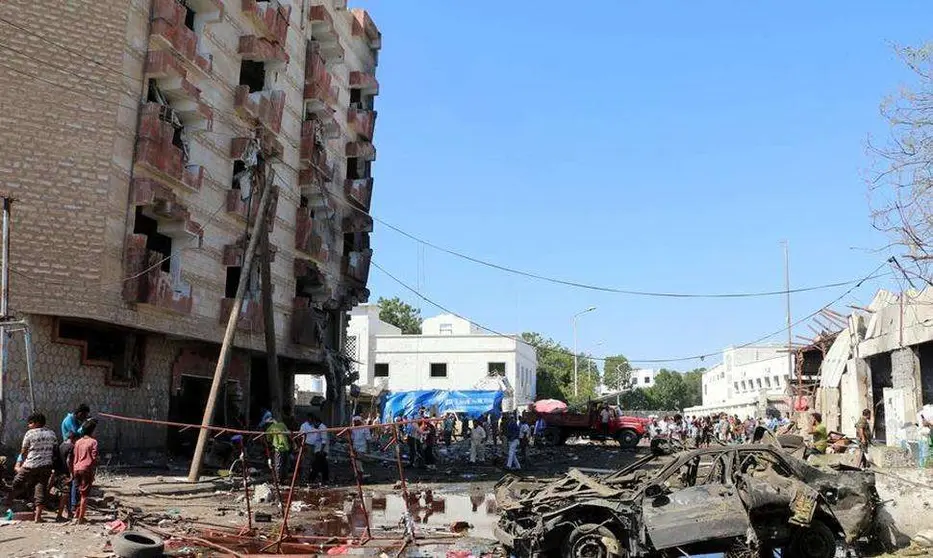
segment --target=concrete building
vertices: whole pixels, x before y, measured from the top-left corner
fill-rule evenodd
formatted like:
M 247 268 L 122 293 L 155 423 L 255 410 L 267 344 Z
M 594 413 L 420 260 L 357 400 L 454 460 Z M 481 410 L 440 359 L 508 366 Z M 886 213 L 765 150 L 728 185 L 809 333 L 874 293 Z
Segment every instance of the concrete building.
M 687 415 L 703 415 L 723 412 L 743 418 L 750 416 L 763 416 L 767 408 L 775 408 L 783 412 L 788 409 L 786 391 L 790 374 L 789 362 L 793 359 L 785 347 L 774 345 L 754 345 L 739 347 L 731 347 L 724 350 L 722 362 L 705 371 L 702 378 L 702 405 L 683 410 Z
M 513 406 L 522 406 L 534 401 L 536 393 L 536 377 L 537 363 L 535 349 L 517 337 L 499 335 L 481 329 L 469 321 L 450 314 L 444 314 L 423 320 L 421 335 L 405 335 L 397 328 L 380 320 L 378 306 L 374 304 L 363 304 L 351 310 L 347 333 L 347 354 L 355 363 L 361 385 L 380 387 L 393 391 L 440 389 L 454 390 L 503 388 L 512 392 L 509 403 Z
M 660 371 L 657 369 L 636 369 L 631 371 L 631 388 L 637 388 L 646 389 L 654 386 L 656 374 Z
M 198 423 L 244 257 L 247 225 L 256 218 L 255 156 L 267 162 L 266 180 L 278 186 L 270 237 L 275 330 L 287 394 L 294 374 L 328 375 L 332 398 L 339 399 L 346 311 L 368 297 L 370 215 L 377 62 L 382 36 L 365 10 L 349 9 L 344 0 L 131 0 L 97 1 L 7 0 L 0 5 L 0 76 L 4 124 L 0 129 L 0 179 L 13 199 L 11 312 L 29 322 L 35 342 L 36 405 L 56 421 L 77 403 L 88 402 L 94 411 Z M 239 312 L 236 347 L 218 420 L 233 420 L 239 413 L 252 421 L 269 399 L 258 276 Z M 7 443 L 22 434 L 29 403 L 22 342 L 15 336 L 2 380 L 2 436 Z M 165 432 L 136 424 L 106 421 L 98 431 L 105 446 L 163 446 Z
M 863 409 L 872 409 L 875 439 L 891 445 L 899 444 L 898 435 L 905 423 L 915 423 L 917 413 L 923 405 L 933 404 L 933 329 L 929 325 L 933 319 L 933 289 L 893 293 L 883 290 L 879 291 L 865 311 L 858 311 L 848 316 L 848 326 L 837 334 L 832 344 L 819 358 L 819 387 L 811 404 L 822 412 L 828 428 L 854 436 L 856 423 Z

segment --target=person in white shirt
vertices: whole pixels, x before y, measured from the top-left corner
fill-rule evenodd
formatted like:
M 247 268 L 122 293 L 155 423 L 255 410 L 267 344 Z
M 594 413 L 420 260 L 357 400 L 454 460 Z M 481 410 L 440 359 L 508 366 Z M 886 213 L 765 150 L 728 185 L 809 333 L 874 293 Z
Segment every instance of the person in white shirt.
M 600 417 L 601 427 L 603 435 L 608 436 L 609 434 L 610 413 L 609 409 L 607 405 L 603 405 L 599 413 Z
M 520 447 L 522 459 L 527 462 L 527 449 L 531 440 L 531 427 L 528 423 L 528 420 L 523 418 L 520 424 L 520 433 L 519 437 L 520 441 Z
M 470 463 L 476 463 L 477 459 L 481 462 L 485 462 L 485 443 L 487 436 L 486 430 L 484 428 L 481 420 L 474 420 L 470 437 L 471 441 L 470 448 Z
M 329 445 L 329 435 L 326 430 L 326 425 L 312 413 L 308 413 L 306 421 L 300 426 L 299 431 L 304 434 L 305 451 L 302 466 L 302 476 L 306 478 L 306 482 L 313 483 L 320 473 L 322 485 L 329 482 L 329 466 L 326 457 Z M 309 473 L 304 472 L 311 468 Z
M 370 432 L 368 429 L 360 428 L 351 431 L 351 436 L 353 448 L 356 455 L 356 464 L 359 477 L 364 476 L 362 461 L 362 455 L 367 452 L 367 446 L 370 439 Z M 353 427 L 364 426 L 362 417 L 358 416 L 353 416 L 352 423 Z

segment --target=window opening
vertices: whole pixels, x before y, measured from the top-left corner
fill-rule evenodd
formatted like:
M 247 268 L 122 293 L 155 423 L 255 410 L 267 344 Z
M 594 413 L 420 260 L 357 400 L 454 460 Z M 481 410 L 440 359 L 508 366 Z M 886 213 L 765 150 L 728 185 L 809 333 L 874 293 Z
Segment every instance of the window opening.
M 160 267 L 164 272 L 171 272 L 172 242 L 172 238 L 158 232 L 158 221 L 145 215 L 142 206 L 137 206 L 134 228 L 134 234 L 142 234 L 147 236 L 146 247 L 147 250 L 157 252 L 163 256 Z
M 185 26 L 192 31 L 196 31 L 195 26 L 195 20 L 196 14 L 191 8 L 186 6 Z
M 243 60 L 241 63 L 239 85 L 245 85 L 249 87 L 250 93 L 258 92 L 263 90 L 265 85 L 265 63 L 248 60 Z
M 389 363 L 376 363 L 374 366 L 374 377 L 381 378 L 385 378 L 389 377 Z
M 489 362 L 487 370 L 489 376 L 504 376 L 506 371 L 506 363 L 502 362 Z
M 226 269 L 225 294 L 225 298 L 235 298 L 237 289 L 239 283 L 242 270 L 241 266 L 228 266 Z
M 433 378 L 447 378 L 447 363 L 431 363 L 430 368 L 430 376 Z

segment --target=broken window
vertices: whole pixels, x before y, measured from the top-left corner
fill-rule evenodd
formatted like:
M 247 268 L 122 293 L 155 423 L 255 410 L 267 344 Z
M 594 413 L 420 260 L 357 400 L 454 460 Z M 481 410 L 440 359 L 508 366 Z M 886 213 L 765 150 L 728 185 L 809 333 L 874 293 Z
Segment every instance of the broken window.
M 235 160 L 233 168 L 233 176 L 231 186 L 232 190 L 233 189 L 239 190 L 241 186 L 241 179 L 245 176 L 244 173 L 248 170 L 244 162 L 240 160 Z
M 354 88 L 355 89 L 350 89 L 350 106 L 354 108 L 362 108 L 362 90 Z
M 163 271 L 171 273 L 172 243 L 172 238 L 158 232 L 158 221 L 143 214 L 143 206 L 137 206 L 134 228 L 134 234 L 141 234 L 146 235 L 147 239 L 146 244 L 146 249 L 161 254 L 164 258 L 161 262 L 160 266 Z
M 90 322 L 66 320 L 59 320 L 57 326 L 56 336 L 57 340 L 83 346 L 83 364 L 93 366 L 103 366 L 107 368 L 107 383 L 127 384 L 134 383 L 140 379 L 144 368 L 145 354 L 144 356 L 145 338 L 129 331 Z
M 488 375 L 493 376 L 505 376 L 506 367 L 506 363 L 502 362 L 489 362 L 487 367 L 487 371 Z
M 249 87 L 249 93 L 261 91 L 265 88 L 265 64 L 262 62 L 247 60 L 241 61 L 239 85 L 245 85 Z
M 235 298 L 242 271 L 241 266 L 228 266 L 226 269 L 225 292 L 225 298 Z
M 354 157 L 349 157 L 347 160 L 347 179 L 351 180 L 364 179 L 371 177 L 371 162 L 362 160 Z
M 184 23 L 186 27 L 192 31 L 196 31 L 195 25 L 195 21 L 196 15 L 195 11 L 190 8 L 190 6 L 185 6 L 186 10 L 186 14 Z

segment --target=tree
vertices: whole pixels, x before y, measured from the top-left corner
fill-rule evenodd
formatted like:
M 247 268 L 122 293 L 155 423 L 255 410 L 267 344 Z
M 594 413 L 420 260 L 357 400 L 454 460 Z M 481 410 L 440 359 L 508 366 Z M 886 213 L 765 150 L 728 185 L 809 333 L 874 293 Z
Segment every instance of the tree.
M 928 284 L 933 285 L 930 271 L 933 264 L 933 42 L 919 48 L 896 47 L 897 54 L 914 75 L 916 82 L 913 88 L 903 88 L 898 94 L 888 97 L 881 105 L 881 114 L 889 123 L 891 134 L 887 141 L 879 145 L 869 140 L 869 150 L 875 156 L 869 186 L 872 197 L 872 222 L 876 228 L 889 234 L 895 243 L 902 247 L 905 258 L 913 263 L 906 268 L 901 267 L 901 272 L 919 277 Z
M 379 319 L 400 328 L 403 334 L 421 334 L 421 318 L 420 309 L 409 304 L 396 297 L 391 299 L 387 299 L 380 297 L 377 302 L 380 309 Z
M 662 368 L 656 375 L 654 379 L 654 384 L 649 390 L 649 397 L 658 410 L 681 410 L 686 407 L 687 397 L 687 388 L 682 375 L 678 372 Z
M 610 391 L 621 391 L 630 389 L 632 386 L 632 368 L 626 357 L 622 355 L 617 355 L 606 358 L 603 369 L 603 385 Z
M 526 332 L 521 335 L 522 339 L 536 349 L 537 363 L 537 399 L 557 399 L 571 403 L 583 402 L 595 396 L 598 382 L 595 363 L 585 355 L 578 355 L 578 377 L 579 395 L 575 397 L 573 393 L 573 352 L 554 340 L 533 332 Z
M 686 389 L 686 399 L 684 404 L 684 408 L 689 407 L 698 406 L 702 404 L 702 377 L 707 368 L 696 368 L 683 374 L 684 381 Z

